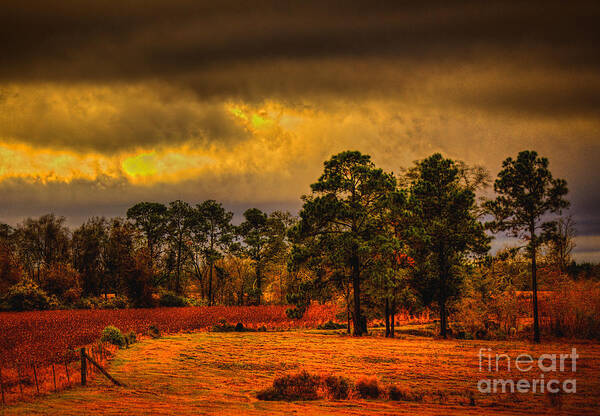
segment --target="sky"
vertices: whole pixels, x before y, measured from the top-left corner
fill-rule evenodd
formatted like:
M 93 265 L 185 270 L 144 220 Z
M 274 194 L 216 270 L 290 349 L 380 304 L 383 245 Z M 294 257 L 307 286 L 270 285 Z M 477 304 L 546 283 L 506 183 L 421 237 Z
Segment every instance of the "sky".
M 300 197 L 318 177 L 327 158 L 343 150 L 357 150 L 371 155 L 377 165 L 394 173 L 435 152 L 473 164 L 484 165 L 495 177 L 504 159 L 528 148 L 548 157 L 553 174 L 568 181 L 572 215 L 577 223 L 576 259 L 600 261 L 600 187 L 598 180 L 600 153 L 600 50 L 598 46 L 600 2 L 508 1 L 439 2 L 367 1 L 305 1 L 97 0 L 3 0 L 0 17 L 0 221 L 11 224 L 49 212 L 67 216 L 70 225 L 78 225 L 91 215 L 122 216 L 128 207 L 142 200 L 166 202 L 179 199 L 194 203 L 215 198 L 238 215 L 249 207 L 297 211 L 301 206 Z

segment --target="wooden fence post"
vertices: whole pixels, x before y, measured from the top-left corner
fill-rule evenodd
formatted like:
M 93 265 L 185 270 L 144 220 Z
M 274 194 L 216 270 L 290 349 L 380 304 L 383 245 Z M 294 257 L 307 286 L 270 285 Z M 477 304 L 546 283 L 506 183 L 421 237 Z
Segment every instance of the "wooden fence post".
M 93 366 L 89 366 L 89 368 L 86 363 L 86 368 L 88 375 L 88 377 L 91 377 L 92 374 L 94 369 L 93 370 Z M 86 351 L 86 356 L 94 355 L 93 354 L 94 349 L 93 346 L 88 350 L 90 351 Z
M 68 366 L 68 357 L 69 356 L 65 355 L 65 367 L 67 379 L 69 386 L 70 384 L 70 378 Z
M 87 368 L 85 348 L 81 348 L 80 350 L 81 362 L 81 385 L 86 385 L 87 373 Z
M 93 359 L 84 352 L 83 353 L 83 357 L 87 358 L 93 366 L 94 366 L 104 375 L 111 381 L 115 384 L 119 386 L 125 386 L 124 384 L 115 379 L 99 364 Z
M 18 380 L 19 385 L 20 393 L 21 400 L 23 400 L 23 392 L 22 381 L 21 368 L 19 364 L 17 364 Z
M 40 393 L 38 381 L 36 368 L 35 363 L 32 363 L 33 370 L 35 383 L 37 392 L 39 396 Z
M 57 391 L 56 377 L 55 368 L 54 362 L 52 365 L 53 380 L 54 384 L 54 390 Z
M 2 374 L 2 368 L 0 365 L 0 386 L 2 402 L 2 406 L 6 404 L 5 399 L 4 384 Z

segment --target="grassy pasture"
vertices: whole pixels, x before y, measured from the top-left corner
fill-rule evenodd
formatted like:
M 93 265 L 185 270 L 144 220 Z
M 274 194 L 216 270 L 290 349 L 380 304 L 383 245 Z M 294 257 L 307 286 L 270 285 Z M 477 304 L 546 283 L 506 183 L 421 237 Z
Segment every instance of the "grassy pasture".
M 3 409 L 3 415 L 70 415 L 77 416 L 95 414 L 117 415 L 256 414 L 403 414 L 541 414 L 558 412 L 545 394 L 497 394 L 485 395 L 477 392 L 477 381 L 490 375 L 479 371 L 479 348 L 491 348 L 494 353 L 505 353 L 513 357 L 524 352 L 536 357 L 543 353 L 567 353 L 575 346 L 580 356 L 577 362 L 577 394 L 562 395 L 562 414 L 598 414 L 600 410 L 600 346 L 596 343 L 566 342 L 548 343 L 539 346 L 517 341 L 508 342 L 443 340 L 407 335 L 392 340 L 376 336 L 352 338 L 335 331 L 306 331 L 227 333 L 203 332 L 168 336 L 160 339 L 143 341 L 126 350 L 119 351 L 110 365 L 110 372 L 128 385 L 125 389 L 113 386 L 97 376 L 87 388 L 77 387 Z M 321 400 L 306 402 L 267 402 L 256 399 L 256 392 L 271 385 L 274 378 L 281 374 L 306 370 L 312 373 L 343 375 L 353 381 L 365 376 L 376 376 L 384 384 L 396 384 L 424 394 L 422 402 L 396 402 L 385 400 Z M 523 378 L 522 374 L 514 370 L 491 375 L 496 378 Z M 475 405 L 470 404 L 469 391 L 474 393 Z M 538 377 L 540 373 L 531 373 L 526 378 Z

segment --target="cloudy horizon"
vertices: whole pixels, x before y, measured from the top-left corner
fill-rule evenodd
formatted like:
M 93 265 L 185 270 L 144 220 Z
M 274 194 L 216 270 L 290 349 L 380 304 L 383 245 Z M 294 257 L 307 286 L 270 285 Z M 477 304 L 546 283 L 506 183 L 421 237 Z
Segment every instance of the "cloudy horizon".
M 596 43 L 600 5 L 594 2 L 431 2 L 423 3 L 348 1 L 261 2 L 149 1 L 134 0 L 120 4 L 103 1 L 7 1 L 0 15 L 0 39 L 4 50 L 0 62 L 0 222 L 14 224 L 26 217 L 52 212 L 66 216 L 72 226 L 93 215 L 125 215 L 126 208 L 142 200 L 165 202 L 180 199 L 193 203 L 216 198 L 238 215 L 246 208 L 299 210 L 301 198 L 321 173 L 323 160 L 348 148 L 370 154 L 377 165 L 394 173 L 433 153 L 485 166 L 494 178 L 504 159 L 528 148 L 548 158 L 554 176 L 568 180 L 571 212 L 578 227 L 576 259 L 600 261 L 600 191 L 595 173 L 600 154 L 600 53 Z

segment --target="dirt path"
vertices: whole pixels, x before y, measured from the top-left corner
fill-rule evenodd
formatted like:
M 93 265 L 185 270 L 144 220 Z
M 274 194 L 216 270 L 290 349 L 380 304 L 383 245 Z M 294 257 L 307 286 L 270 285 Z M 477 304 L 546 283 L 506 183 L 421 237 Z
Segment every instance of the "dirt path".
M 445 341 L 412 337 L 391 340 L 375 337 L 357 338 L 313 332 L 249 333 L 202 333 L 171 336 L 156 340 L 146 340 L 118 353 L 109 370 L 117 378 L 127 383 L 127 388 L 118 388 L 97 377 L 87 388 L 76 388 L 4 409 L 1 415 L 96 415 L 274 414 L 446 414 L 544 414 L 557 412 L 544 394 L 504 394 L 486 395 L 477 393 L 477 380 L 483 377 L 479 371 L 478 350 L 485 347 L 515 357 L 524 351 L 532 354 L 569 352 L 573 344 L 564 343 L 535 346 L 525 343 L 512 343 L 461 341 Z M 424 402 L 395 402 L 380 400 L 360 400 L 300 402 L 289 403 L 259 401 L 254 397 L 257 391 L 268 386 L 278 374 L 303 369 L 317 374 L 330 373 L 342 375 L 354 380 L 364 376 L 377 376 L 383 383 L 393 383 L 426 393 Z M 596 343 L 576 344 L 580 357 L 577 374 L 578 393 L 563 397 L 563 414 L 600 414 L 600 346 Z M 467 391 L 476 392 L 474 407 L 470 405 Z M 512 376 L 504 371 L 502 377 Z M 523 377 L 513 373 L 513 377 Z

